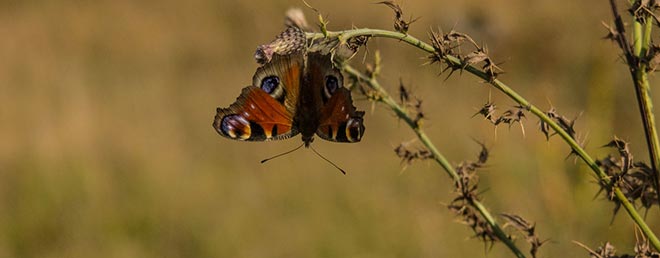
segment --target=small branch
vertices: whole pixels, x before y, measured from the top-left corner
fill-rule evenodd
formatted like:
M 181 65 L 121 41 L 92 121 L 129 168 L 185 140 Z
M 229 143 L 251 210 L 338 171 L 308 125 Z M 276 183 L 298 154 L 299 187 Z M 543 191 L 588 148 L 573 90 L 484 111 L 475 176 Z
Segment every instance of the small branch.
M 430 140 L 421 127 L 419 127 L 415 120 L 406 113 L 406 109 L 397 103 L 395 99 L 390 96 L 383 88 L 378 81 L 363 74 L 354 68 L 348 65 L 344 65 L 343 71 L 360 80 L 368 84 L 373 90 L 377 91 L 380 98 L 377 100 L 385 104 L 396 113 L 397 116 L 405 121 L 415 132 L 422 143 L 431 151 L 434 156 L 434 160 L 443 168 L 454 181 L 456 181 L 460 179 L 457 173 L 449 162 L 437 149 Z
M 565 131 L 556 122 L 551 119 L 543 112 L 505 84 L 470 64 L 464 62 L 455 56 L 445 55 L 442 60 L 455 67 L 462 67 L 466 71 L 486 81 L 521 105 L 527 107 L 533 114 L 546 123 L 561 136 L 561 137 L 573 150 L 591 169 L 598 179 L 608 184 L 612 182 L 598 166 L 590 155 Z M 375 29 L 356 29 L 352 30 L 333 32 L 327 31 L 327 38 L 337 37 L 341 43 L 345 43 L 349 39 L 353 37 L 363 36 L 393 38 L 409 44 L 431 54 L 435 54 L 435 49 L 430 45 L 416 38 L 409 35 L 391 31 Z M 614 194 L 624 207 L 626 211 L 648 238 L 652 245 L 658 250 L 660 250 L 660 241 L 642 218 L 634 207 L 617 186 L 612 186 Z M 455 179 L 455 173 L 451 173 L 450 167 L 446 161 L 435 160 Z M 411 125 L 420 138 L 424 142 L 430 142 L 425 134 L 419 134 L 416 125 Z M 398 105 L 391 97 L 384 103 Z M 319 38 L 317 33 L 308 33 L 308 37 Z M 435 147 L 429 147 L 430 150 L 436 152 Z M 397 114 L 402 110 L 399 106 L 400 110 L 394 109 Z M 624 40 L 621 44 L 628 45 Z M 350 73 L 350 69 L 346 71 Z M 622 20 L 620 23 L 623 26 Z
M 633 83 L 639 108 L 644 130 L 652 168 L 654 172 L 654 176 L 653 180 L 656 191 L 659 195 L 658 198 L 660 201 L 660 171 L 658 170 L 660 163 L 660 144 L 654 118 L 652 101 L 649 92 L 650 88 L 648 78 L 647 63 L 642 61 L 646 59 L 649 47 L 651 44 L 651 35 L 653 24 L 648 13 L 638 14 L 645 16 L 643 25 L 639 19 L 635 19 L 633 25 L 633 49 L 630 48 L 622 18 L 618 10 L 615 0 L 610 0 L 610 4 L 615 23 L 617 34 L 616 38 L 619 46 L 622 50 L 627 62 Z
M 407 114 L 406 109 L 397 103 L 380 84 L 377 80 L 366 75 L 360 72 L 354 68 L 348 65 L 344 65 L 342 69 L 345 72 L 361 81 L 366 83 L 371 89 L 376 91 L 379 97 L 377 101 L 382 102 L 395 112 L 397 116 L 406 122 L 413 130 L 422 143 L 430 150 L 433 155 L 433 159 L 441 166 L 454 181 L 459 181 L 460 179 L 455 169 L 442 154 L 438 150 L 413 117 L 411 117 Z M 493 229 L 498 239 L 504 243 L 516 256 L 520 258 L 525 257 L 523 253 L 517 248 L 513 242 L 507 235 L 487 209 L 482 203 L 476 200 L 472 200 L 470 204 L 477 210 Z

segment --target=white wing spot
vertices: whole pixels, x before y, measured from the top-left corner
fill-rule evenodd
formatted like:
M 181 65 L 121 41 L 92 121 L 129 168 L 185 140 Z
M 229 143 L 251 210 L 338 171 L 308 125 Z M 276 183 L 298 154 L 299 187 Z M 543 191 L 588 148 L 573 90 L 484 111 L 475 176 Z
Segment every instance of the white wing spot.
M 254 110 L 255 109 L 256 109 L 255 105 L 251 103 L 250 104 L 250 108 Z

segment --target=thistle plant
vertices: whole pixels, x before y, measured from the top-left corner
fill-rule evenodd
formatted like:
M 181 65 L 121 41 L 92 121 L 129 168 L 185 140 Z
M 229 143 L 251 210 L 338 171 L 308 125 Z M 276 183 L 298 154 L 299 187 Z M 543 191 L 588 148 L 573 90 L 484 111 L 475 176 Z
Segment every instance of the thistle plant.
M 379 51 L 374 52 L 374 61 L 359 68 L 350 65 L 349 61 L 359 49 L 375 38 L 393 39 L 417 49 L 426 55 L 429 64 L 440 64 L 440 72 L 451 76 L 457 72 L 474 76 L 516 103 L 513 108 L 497 113 L 496 104 L 488 100 L 477 113 L 494 126 L 519 124 L 525 134 L 521 121 L 526 117 L 539 119 L 539 131 L 549 140 L 557 137 L 571 148 L 570 153 L 586 164 L 603 192 L 614 205 L 614 214 L 622 208 L 638 229 L 637 257 L 657 257 L 660 241 L 637 210 L 639 206 L 648 209 L 658 204 L 658 167 L 660 163 L 660 145 L 657 134 L 649 92 L 649 73 L 655 71 L 660 61 L 660 47 L 651 42 L 651 31 L 654 24 L 660 24 L 655 14 L 660 6 L 655 0 L 633 0 L 628 10 L 633 19 L 633 41 L 628 40 L 623 21 L 614 0 L 610 0 L 615 22 L 615 27 L 606 26 L 609 32 L 606 38 L 615 41 L 622 50 L 632 78 L 644 126 L 651 163 L 634 162 L 628 143 L 618 138 L 601 141 L 617 152 L 598 160 L 584 149 L 584 139 L 579 138 L 574 126 L 577 121 L 560 114 L 556 106 L 544 111 L 515 91 L 513 87 L 498 79 L 503 70 L 491 57 L 485 44 L 478 44 L 470 35 L 454 30 L 445 33 L 440 29 L 429 31 L 427 42 L 407 33 L 415 18 L 406 20 L 401 6 L 392 1 L 380 2 L 394 11 L 393 30 L 358 28 L 336 31 L 328 30 L 326 18 L 318 14 L 320 32 L 305 32 L 311 49 L 324 49 L 333 53 L 335 63 L 348 76 L 351 89 L 388 108 L 414 132 L 420 144 L 402 143 L 393 150 L 405 166 L 419 160 L 433 160 L 453 180 L 454 198 L 445 206 L 473 231 L 474 236 L 490 246 L 496 243 L 502 243 L 517 257 L 536 257 L 539 250 L 547 240 L 540 238 L 535 230 L 535 224 L 513 213 L 501 211 L 499 216 L 494 215 L 482 201 L 479 185 L 479 169 L 485 165 L 489 156 L 489 150 L 481 142 L 482 149 L 475 161 L 464 161 L 455 166 L 451 164 L 424 131 L 423 121 L 426 116 L 423 107 L 424 100 L 414 95 L 404 84 L 400 83 L 397 96 L 387 91 L 378 80 L 381 70 Z M 628 257 L 615 255 L 613 246 L 608 243 L 594 251 L 585 246 L 592 257 Z M 307 23 L 302 15 L 289 12 L 286 24 L 301 26 Z M 513 240 L 523 238 L 530 246 L 525 253 Z

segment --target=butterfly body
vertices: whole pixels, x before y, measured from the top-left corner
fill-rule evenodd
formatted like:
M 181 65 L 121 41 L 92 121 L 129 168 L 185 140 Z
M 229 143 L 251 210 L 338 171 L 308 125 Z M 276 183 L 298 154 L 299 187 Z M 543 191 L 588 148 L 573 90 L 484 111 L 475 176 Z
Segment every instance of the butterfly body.
M 343 87 L 343 78 L 339 70 L 334 67 L 330 54 L 315 52 L 298 51 L 287 55 L 274 55 L 270 61 L 257 69 L 251 86 L 245 87 L 235 103 L 226 108 L 218 108 L 213 124 L 216 131 L 221 135 L 231 139 L 249 141 L 266 141 L 290 138 L 300 133 L 306 148 L 310 145 L 316 135 L 328 141 L 341 142 L 360 142 L 364 132 L 363 118 L 364 112 L 356 110 L 353 105 L 350 91 Z

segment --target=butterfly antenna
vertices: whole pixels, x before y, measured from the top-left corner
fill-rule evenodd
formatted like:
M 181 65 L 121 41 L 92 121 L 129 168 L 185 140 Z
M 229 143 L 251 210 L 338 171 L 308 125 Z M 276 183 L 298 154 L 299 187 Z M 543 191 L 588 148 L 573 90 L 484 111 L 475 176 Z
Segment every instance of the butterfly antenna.
M 272 157 L 263 160 L 259 163 L 263 163 L 262 164 L 270 160 L 286 155 L 295 151 L 301 148 L 304 144 L 304 143 L 299 146 L 291 150 L 287 151 L 283 153 L 278 154 Z
M 314 149 L 312 145 L 308 146 L 312 149 L 315 154 L 324 160 L 332 165 L 339 170 L 339 171 L 345 175 L 346 175 L 346 172 L 341 168 L 334 163 L 328 159 L 326 158 Z

